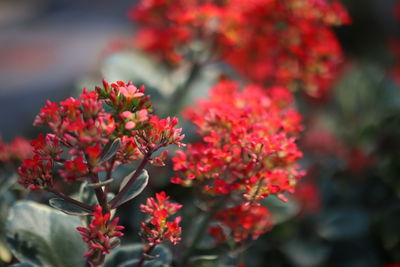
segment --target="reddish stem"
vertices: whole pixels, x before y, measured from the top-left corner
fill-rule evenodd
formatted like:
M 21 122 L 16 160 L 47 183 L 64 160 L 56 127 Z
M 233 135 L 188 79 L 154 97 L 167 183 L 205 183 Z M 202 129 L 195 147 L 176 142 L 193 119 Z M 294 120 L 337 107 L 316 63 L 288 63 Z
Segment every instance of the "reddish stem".
M 136 265 L 135 267 L 141 267 L 143 264 L 145 260 L 145 255 L 147 255 L 145 254 L 150 255 L 153 250 L 154 249 L 156 245 L 155 244 L 151 246 L 146 250 L 144 250 L 141 256 L 140 260 Z

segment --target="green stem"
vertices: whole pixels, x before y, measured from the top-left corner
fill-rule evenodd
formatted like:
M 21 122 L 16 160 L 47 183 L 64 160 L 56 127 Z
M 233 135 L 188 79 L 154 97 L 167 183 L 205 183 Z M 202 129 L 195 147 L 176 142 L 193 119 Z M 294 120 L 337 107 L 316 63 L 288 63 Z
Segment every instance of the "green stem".
M 146 155 L 136 170 L 132 175 L 128 182 L 126 184 L 117 194 L 110 202 L 110 206 L 113 208 L 115 208 L 124 203 L 122 203 L 118 205 L 117 204 L 121 199 L 127 192 L 133 184 L 137 178 L 141 173 L 144 168 L 148 162 L 150 157 L 150 155 Z
M 183 84 L 177 88 L 171 97 L 170 100 L 169 106 L 167 112 L 168 112 L 167 116 L 173 116 L 177 114 L 181 109 L 183 105 L 183 102 L 189 91 L 190 91 L 191 85 L 197 76 L 201 69 L 201 65 L 200 64 L 195 62 L 191 67 L 189 74 L 187 78 Z
M 191 243 L 187 247 L 187 248 L 184 252 L 182 259 L 181 266 L 186 266 L 188 260 L 191 254 L 203 237 L 214 214 L 213 212 L 209 212 L 207 213 L 206 213 L 197 230 Z

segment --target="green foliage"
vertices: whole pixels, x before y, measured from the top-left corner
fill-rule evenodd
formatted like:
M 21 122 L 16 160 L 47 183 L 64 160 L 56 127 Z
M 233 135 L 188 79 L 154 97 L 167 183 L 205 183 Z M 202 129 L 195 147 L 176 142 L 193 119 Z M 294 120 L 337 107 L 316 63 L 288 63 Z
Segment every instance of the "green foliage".
M 85 266 L 85 260 L 82 256 L 86 249 L 86 245 L 84 244 L 75 228 L 80 225 L 78 218 L 69 216 L 52 209 L 47 206 L 28 201 L 18 201 L 11 209 L 6 224 L 6 232 L 7 242 L 14 256 L 21 262 L 38 266 L 78 267 Z
M 142 253 L 143 248 L 142 244 L 132 244 L 130 245 L 122 246 L 112 251 L 105 261 L 104 267 L 124 267 L 133 266 L 140 260 Z M 150 255 L 150 259 L 144 262 L 143 266 L 150 267 L 159 267 L 170 266 L 172 259 L 172 255 L 169 249 L 162 245 L 157 245 Z

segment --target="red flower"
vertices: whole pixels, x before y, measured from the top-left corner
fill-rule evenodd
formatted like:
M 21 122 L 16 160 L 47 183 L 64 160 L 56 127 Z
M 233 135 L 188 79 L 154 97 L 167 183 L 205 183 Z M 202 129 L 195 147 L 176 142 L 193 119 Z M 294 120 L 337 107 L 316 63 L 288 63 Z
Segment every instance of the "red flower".
M 219 242 L 224 242 L 232 238 L 237 243 L 243 242 L 249 239 L 257 239 L 262 234 L 270 230 L 273 224 L 271 215 L 266 207 L 260 206 L 251 206 L 242 204 L 237 206 L 220 211 L 215 217 L 218 221 L 220 225 L 209 228 L 209 233 Z
M 181 228 L 178 226 L 181 220 L 181 216 L 177 217 L 172 221 L 168 221 L 168 218 L 179 210 L 181 209 L 182 205 L 178 204 L 172 203 L 168 200 L 170 196 L 166 196 L 165 192 L 160 193 L 156 193 L 156 199 L 152 198 L 148 198 L 145 205 L 140 206 L 141 211 L 148 214 L 149 218 L 141 224 L 142 228 L 142 235 L 146 242 L 149 247 L 153 246 L 167 240 L 174 244 L 180 241 Z
M 61 145 L 59 139 L 53 134 L 46 134 L 46 138 L 43 134 L 40 134 L 37 139 L 33 140 L 32 143 L 31 143 L 34 149 L 34 153 L 39 155 L 44 159 L 53 159 L 57 160 L 60 158 L 60 154 L 64 151 L 61 149 Z
M 79 156 L 74 159 L 65 161 L 64 166 L 65 170 L 59 170 L 60 175 L 68 182 L 73 182 L 77 179 L 82 177 L 86 175 L 88 170 L 87 164 L 83 161 L 83 156 Z
M 39 155 L 35 155 L 33 158 L 29 158 L 24 160 L 21 166 L 19 167 L 18 172 L 21 178 L 18 182 L 23 186 L 32 190 L 36 190 L 45 187 L 51 187 L 53 183 L 52 179 L 53 179 L 52 173 L 53 165 L 52 161 L 48 160 L 44 160 L 39 157 Z
M 152 116 L 149 121 L 149 127 L 145 130 L 140 131 L 136 139 L 139 144 L 143 154 L 146 154 L 158 150 L 159 148 L 174 144 L 180 147 L 185 145 L 181 142 L 185 136 L 181 133 L 183 128 L 176 128 L 179 120 L 175 117 L 171 118 L 169 117 L 165 119 L 160 119 L 156 116 Z
M 88 227 L 77 227 L 77 229 L 80 233 L 84 242 L 88 244 L 89 250 L 83 255 L 86 257 L 92 262 L 96 264 L 100 264 L 103 262 L 105 255 L 110 253 L 110 250 L 114 248 L 119 245 L 117 237 L 123 236 L 123 233 L 120 231 L 125 228 L 122 226 L 118 226 L 119 217 L 112 220 L 109 218 L 111 217 L 110 213 L 103 214 L 102 209 L 99 205 L 94 208 L 94 217 L 92 221 Z

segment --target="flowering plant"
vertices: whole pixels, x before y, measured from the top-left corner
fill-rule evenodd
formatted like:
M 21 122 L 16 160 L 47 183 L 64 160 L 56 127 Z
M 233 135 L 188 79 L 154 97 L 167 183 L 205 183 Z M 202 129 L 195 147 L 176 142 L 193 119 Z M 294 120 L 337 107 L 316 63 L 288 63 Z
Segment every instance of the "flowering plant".
M 71 216 L 28 202 L 20 202 L 12 208 L 7 226 L 7 242 L 18 261 L 45 266 L 228 266 L 245 264 L 244 252 L 258 240 L 267 241 L 284 251 L 300 247 L 290 243 L 288 235 L 302 236 L 301 227 L 313 229 L 317 213 L 324 205 L 316 176 L 328 156 L 345 161 L 346 167 L 334 171 L 361 173 L 374 159 L 355 147 L 341 142 L 330 132 L 316 127 L 310 114 L 317 110 L 310 99 L 327 99 L 330 89 L 342 66 L 342 50 L 331 27 L 351 23 L 348 14 L 338 2 L 325 0 L 253 0 L 191 1 L 141 0 L 128 14 L 139 27 L 134 39 L 134 48 L 143 50 L 152 55 L 156 62 L 172 72 L 182 67 L 189 71 L 180 77 L 175 89 L 163 103 L 151 102 L 148 93 L 152 86 L 137 87 L 131 82 L 107 82 L 91 91 L 84 89 L 80 97 L 72 97 L 58 103 L 47 101 L 34 121 L 34 125 L 48 127 L 49 133 L 39 135 L 23 153 L 22 145 L 2 146 L 6 152 L 0 154 L 1 160 L 8 163 L 22 161 L 18 169 L 19 183 L 26 189 L 38 192 L 27 197 L 47 200 L 49 194 L 57 197 L 49 199 L 50 206 Z M 26 228 L 12 222 L 24 216 L 37 219 L 32 225 L 38 224 L 37 213 L 47 219 L 53 227 L 60 227 L 69 240 L 57 243 L 71 247 L 71 253 L 64 257 L 59 256 L 51 234 L 43 235 L 39 241 L 19 233 Z M 207 87 L 208 95 L 183 111 L 182 115 L 189 123 L 183 125 L 190 138 L 183 143 L 183 132 L 176 117 L 160 119 L 157 114 L 178 114 L 183 100 L 205 69 L 211 65 L 218 70 L 216 81 Z M 157 176 L 170 178 L 170 184 L 159 190 L 158 179 L 150 179 L 146 168 L 165 166 Z M 311 243 L 331 238 L 332 232 L 320 225 L 317 239 L 310 235 Z M 296 216 L 303 219 L 295 228 L 281 223 Z M 131 199 L 143 216 L 124 210 Z M 142 240 L 141 244 L 127 244 L 131 236 Z M 170 161 L 167 154 L 177 146 L 178 148 Z M 271 231 L 278 224 L 278 239 Z M 307 180 L 303 179 L 306 168 L 310 170 Z M 155 196 L 145 199 L 154 188 Z M 304 131 L 303 144 L 297 144 Z M 279 217 L 288 209 L 287 218 Z

